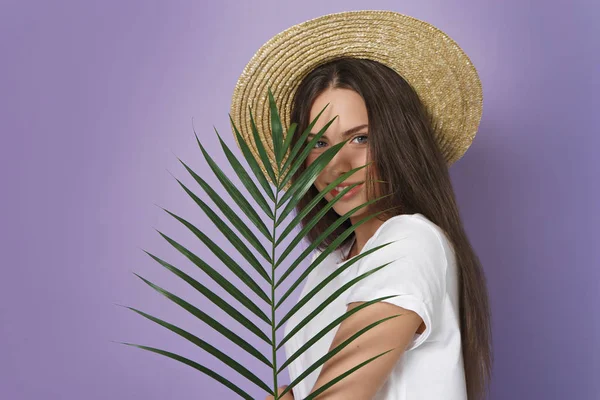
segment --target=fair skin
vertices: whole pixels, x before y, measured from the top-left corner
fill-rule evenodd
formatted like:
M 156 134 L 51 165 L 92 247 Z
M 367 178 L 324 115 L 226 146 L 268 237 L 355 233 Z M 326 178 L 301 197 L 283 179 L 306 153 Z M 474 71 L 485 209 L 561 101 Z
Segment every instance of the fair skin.
M 362 98 L 358 93 L 347 89 L 328 89 L 316 98 L 312 106 L 309 119 L 312 121 L 325 106 L 330 103 L 313 128 L 312 132 L 317 133 L 332 119 L 337 116 L 334 122 L 316 144 L 307 158 L 306 162 L 308 166 L 330 147 L 335 145 L 345 140 L 349 140 L 330 162 L 316 179 L 314 185 L 320 193 L 327 185 L 348 171 L 365 165 L 368 161 L 368 117 L 366 107 Z M 374 218 L 359 226 L 354 232 L 356 240 L 350 255 L 358 254 L 364 245 L 384 221 Z M 348 200 L 342 199 L 338 200 L 333 207 L 334 211 L 342 216 L 352 209 L 363 204 L 367 201 L 365 184 L 361 184 L 359 192 Z M 367 180 L 366 168 L 362 168 L 346 179 L 345 183 L 354 183 Z M 365 206 L 349 217 L 353 224 L 367 215 Z M 336 196 L 330 192 L 325 195 L 325 200 L 330 201 Z
M 416 333 L 422 333 L 425 329 L 422 319 L 414 312 L 386 302 L 379 302 L 364 308 L 342 322 L 337 331 L 329 350 L 331 350 L 368 325 L 384 318 L 398 314 L 402 315 L 383 322 L 360 336 L 324 364 L 311 393 L 331 380 L 364 361 L 390 349 L 394 350 L 380 357 L 357 370 L 315 398 L 323 400 L 365 400 L 372 399 L 388 377 Z M 310 112 L 310 120 L 314 119 L 328 102 L 329 105 L 317 122 L 313 130 L 315 134 L 329 121 L 337 115 L 336 119 L 312 150 L 306 161 L 308 165 L 328 148 L 344 140 L 349 140 L 324 169 L 314 182 L 315 187 L 320 191 L 339 176 L 368 162 L 368 117 L 365 102 L 359 94 L 349 89 L 329 88 L 315 99 Z M 359 253 L 367 242 L 384 221 L 373 218 L 355 229 L 356 240 L 349 256 L 353 257 Z M 341 199 L 337 201 L 333 208 L 337 214 L 342 215 L 367 201 L 366 190 L 363 183 L 359 192 L 347 200 Z M 362 168 L 349 177 L 346 182 L 352 183 L 366 180 L 366 168 Z M 352 214 L 350 219 L 353 224 L 368 215 L 365 207 Z M 365 302 L 354 302 L 347 305 L 348 311 L 359 306 Z M 293 396 L 290 390 L 281 400 L 292 400 Z M 330 202 L 335 195 L 328 193 L 324 198 Z M 268 396 L 266 400 L 272 400 L 274 396 Z M 353 132 L 346 137 L 344 132 Z M 278 392 L 283 391 L 284 386 L 279 388 Z

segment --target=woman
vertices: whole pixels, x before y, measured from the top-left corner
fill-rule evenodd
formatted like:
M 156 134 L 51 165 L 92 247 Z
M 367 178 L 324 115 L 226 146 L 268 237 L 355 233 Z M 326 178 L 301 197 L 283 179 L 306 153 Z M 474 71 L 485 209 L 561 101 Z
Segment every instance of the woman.
M 354 372 L 319 395 L 318 399 L 482 399 L 487 388 L 492 362 L 489 302 L 483 270 L 463 228 L 448 172 L 448 165 L 460 157 L 472 141 L 481 113 L 476 107 L 481 86 L 472 85 L 474 68 L 444 80 L 466 57 L 446 35 L 423 22 L 397 13 L 362 11 L 328 15 L 290 28 L 267 43 L 261 50 L 276 48 L 280 58 L 282 49 L 273 43 L 290 42 L 295 54 L 302 53 L 298 46 L 310 37 L 315 38 L 305 54 L 314 52 L 328 22 L 337 39 L 363 49 L 367 54 L 329 44 L 322 45 L 328 60 L 297 57 L 305 70 L 290 72 L 291 76 L 303 78 L 292 86 L 288 110 L 284 99 L 282 117 L 298 123 L 292 146 L 319 112 L 325 108 L 311 132 L 316 133 L 329 121 L 337 117 L 311 151 L 303 167 L 294 174 L 294 180 L 326 149 L 343 141 L 347 142 L 317 178 L 298 206 L 300 211 L 330 183 L 346 172 L 371 162 L 370 166 L 354 173 L 343 184 L 364 182 L 340 199 L 307 236 L 311 243 L 340 216 L 374 198 L 387 195 L 383 199 L 358 210 L 328 238 L 321 243 L 312 261 L 347 228 L 369 215 L 380 214 L 359 226 L 335 252 L 324 258 L 308 277 L 300 299 L 347 261 L 384 243 L 393 243 L 361 259 L 330 282 L 288 321 L 285 334 L 334 292 L 358 276 L 386 263 L 391 264 L 354 284 L 293 336 L 285 345 L 288 358 L 318 332 L 341 315 L 369 301 L 388 295 L 396 295 L 361 309 L 322 338 L 288 366 L 292 382 L 313 363 L 345 340 L 375 321 L 400 314 L 363 334 L 286 393 L 282 399 L 302 399 L 335 377 L 364 361 L 389 349 L 393 350 Z M 304 219 L 305 224 L 339 193 L 334 189 Z M 390 51 L 399 42 L 397 37 L 405 38 L 401 62 L 389 58 Z M 454 63 L 445 57 L 446 64 L 441 69 L 423 73 L 437 59 L 450 53 L 455 56 Z M 247 72 L 268 56 L 259 50 L 245 71 L 250 76 Z M 236 90 L 254 85 L 241 78 Z M 412 34 L 415 26 L 433 37 Z M 344 33 L 344 27 L 360 26 L 355 33 Z M 457 96 L 451 90 L 455 82 L 462 82 Z M 378 29 L 375 42 L 366 33 Z M 372 54 L 373 42 L 383 51 Z M 422 55 L 439 44 L 433 53 Z M 241 108 L 234 104 L 234 115 Z

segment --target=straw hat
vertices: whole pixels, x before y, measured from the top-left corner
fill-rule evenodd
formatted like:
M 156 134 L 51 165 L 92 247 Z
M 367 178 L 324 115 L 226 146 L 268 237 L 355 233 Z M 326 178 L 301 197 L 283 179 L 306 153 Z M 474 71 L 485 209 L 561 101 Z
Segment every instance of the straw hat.
M 483 100 L 481 83 L 477 72 L 469 58 L 453 39 L 433 25 L 409 16 L 390 11 L 363 10 L 328 14 L 293 26 L 272 37 L 256 52 L 244 69 L 234 89 L 230 113 L 233 120 L 257 160 L 261 160 L 252 137 L 249 107 L 268 155 L 275 166 L 275 158 L 271 136 L 267 88 L 271 88 L 276 101 L 285 131 L 289 125 L 293 97 L 302 79 L 316 67 L 340 57 L 348 56 L 378 61 L 399 73 L 414 89 L 438 125 L 435 136 L 440 149 L 449 165 L 461 158 L 471 144 L 476 134 L 481 117 Z

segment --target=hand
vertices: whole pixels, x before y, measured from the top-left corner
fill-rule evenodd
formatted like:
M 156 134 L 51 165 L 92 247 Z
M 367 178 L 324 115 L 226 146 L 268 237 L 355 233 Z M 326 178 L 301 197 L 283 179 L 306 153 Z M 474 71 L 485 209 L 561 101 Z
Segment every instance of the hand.
M 290 389 L 283 397 L 279 397 L 280 400 L 294 400 L 293 393 Z M 278 388 L 277 392 L 278 396 L 288 385 L 285 385 L 283 386 Z M 265 400 L 274 400 L 274 396 L 268 395 Z

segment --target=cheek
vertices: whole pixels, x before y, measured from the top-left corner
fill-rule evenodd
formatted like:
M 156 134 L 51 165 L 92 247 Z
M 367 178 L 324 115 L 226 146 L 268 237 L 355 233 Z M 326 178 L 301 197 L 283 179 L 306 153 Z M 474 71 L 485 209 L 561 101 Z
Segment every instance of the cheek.
M 318 156 L 310 154 L 309 154 L 305 160 L 304 165 L 304 169 L 306 170 L 314 161 Z M 319 184 L 319 181 L 321 181 L 322 177 L 324 171 L 321 171 L 321 174 L 318 175 L 315 181 L 315 184 Z
M 315 153 L 311 151 L 308 155 L 305 160 L 305 167 L 307 167 L 311 164 L 313 163 L 313 162 L 317 157 L 318 156 L 312 153 Z
M 305 160 L 304 163 L 304 170 L 306 170 L 312 163 L 316 157 L 313 156 L 309 154 Z M 323 174 L 321 174 L 315 179 L 314 184 L 318 189 L 321 185 L 320 184 L 321 175 Z

